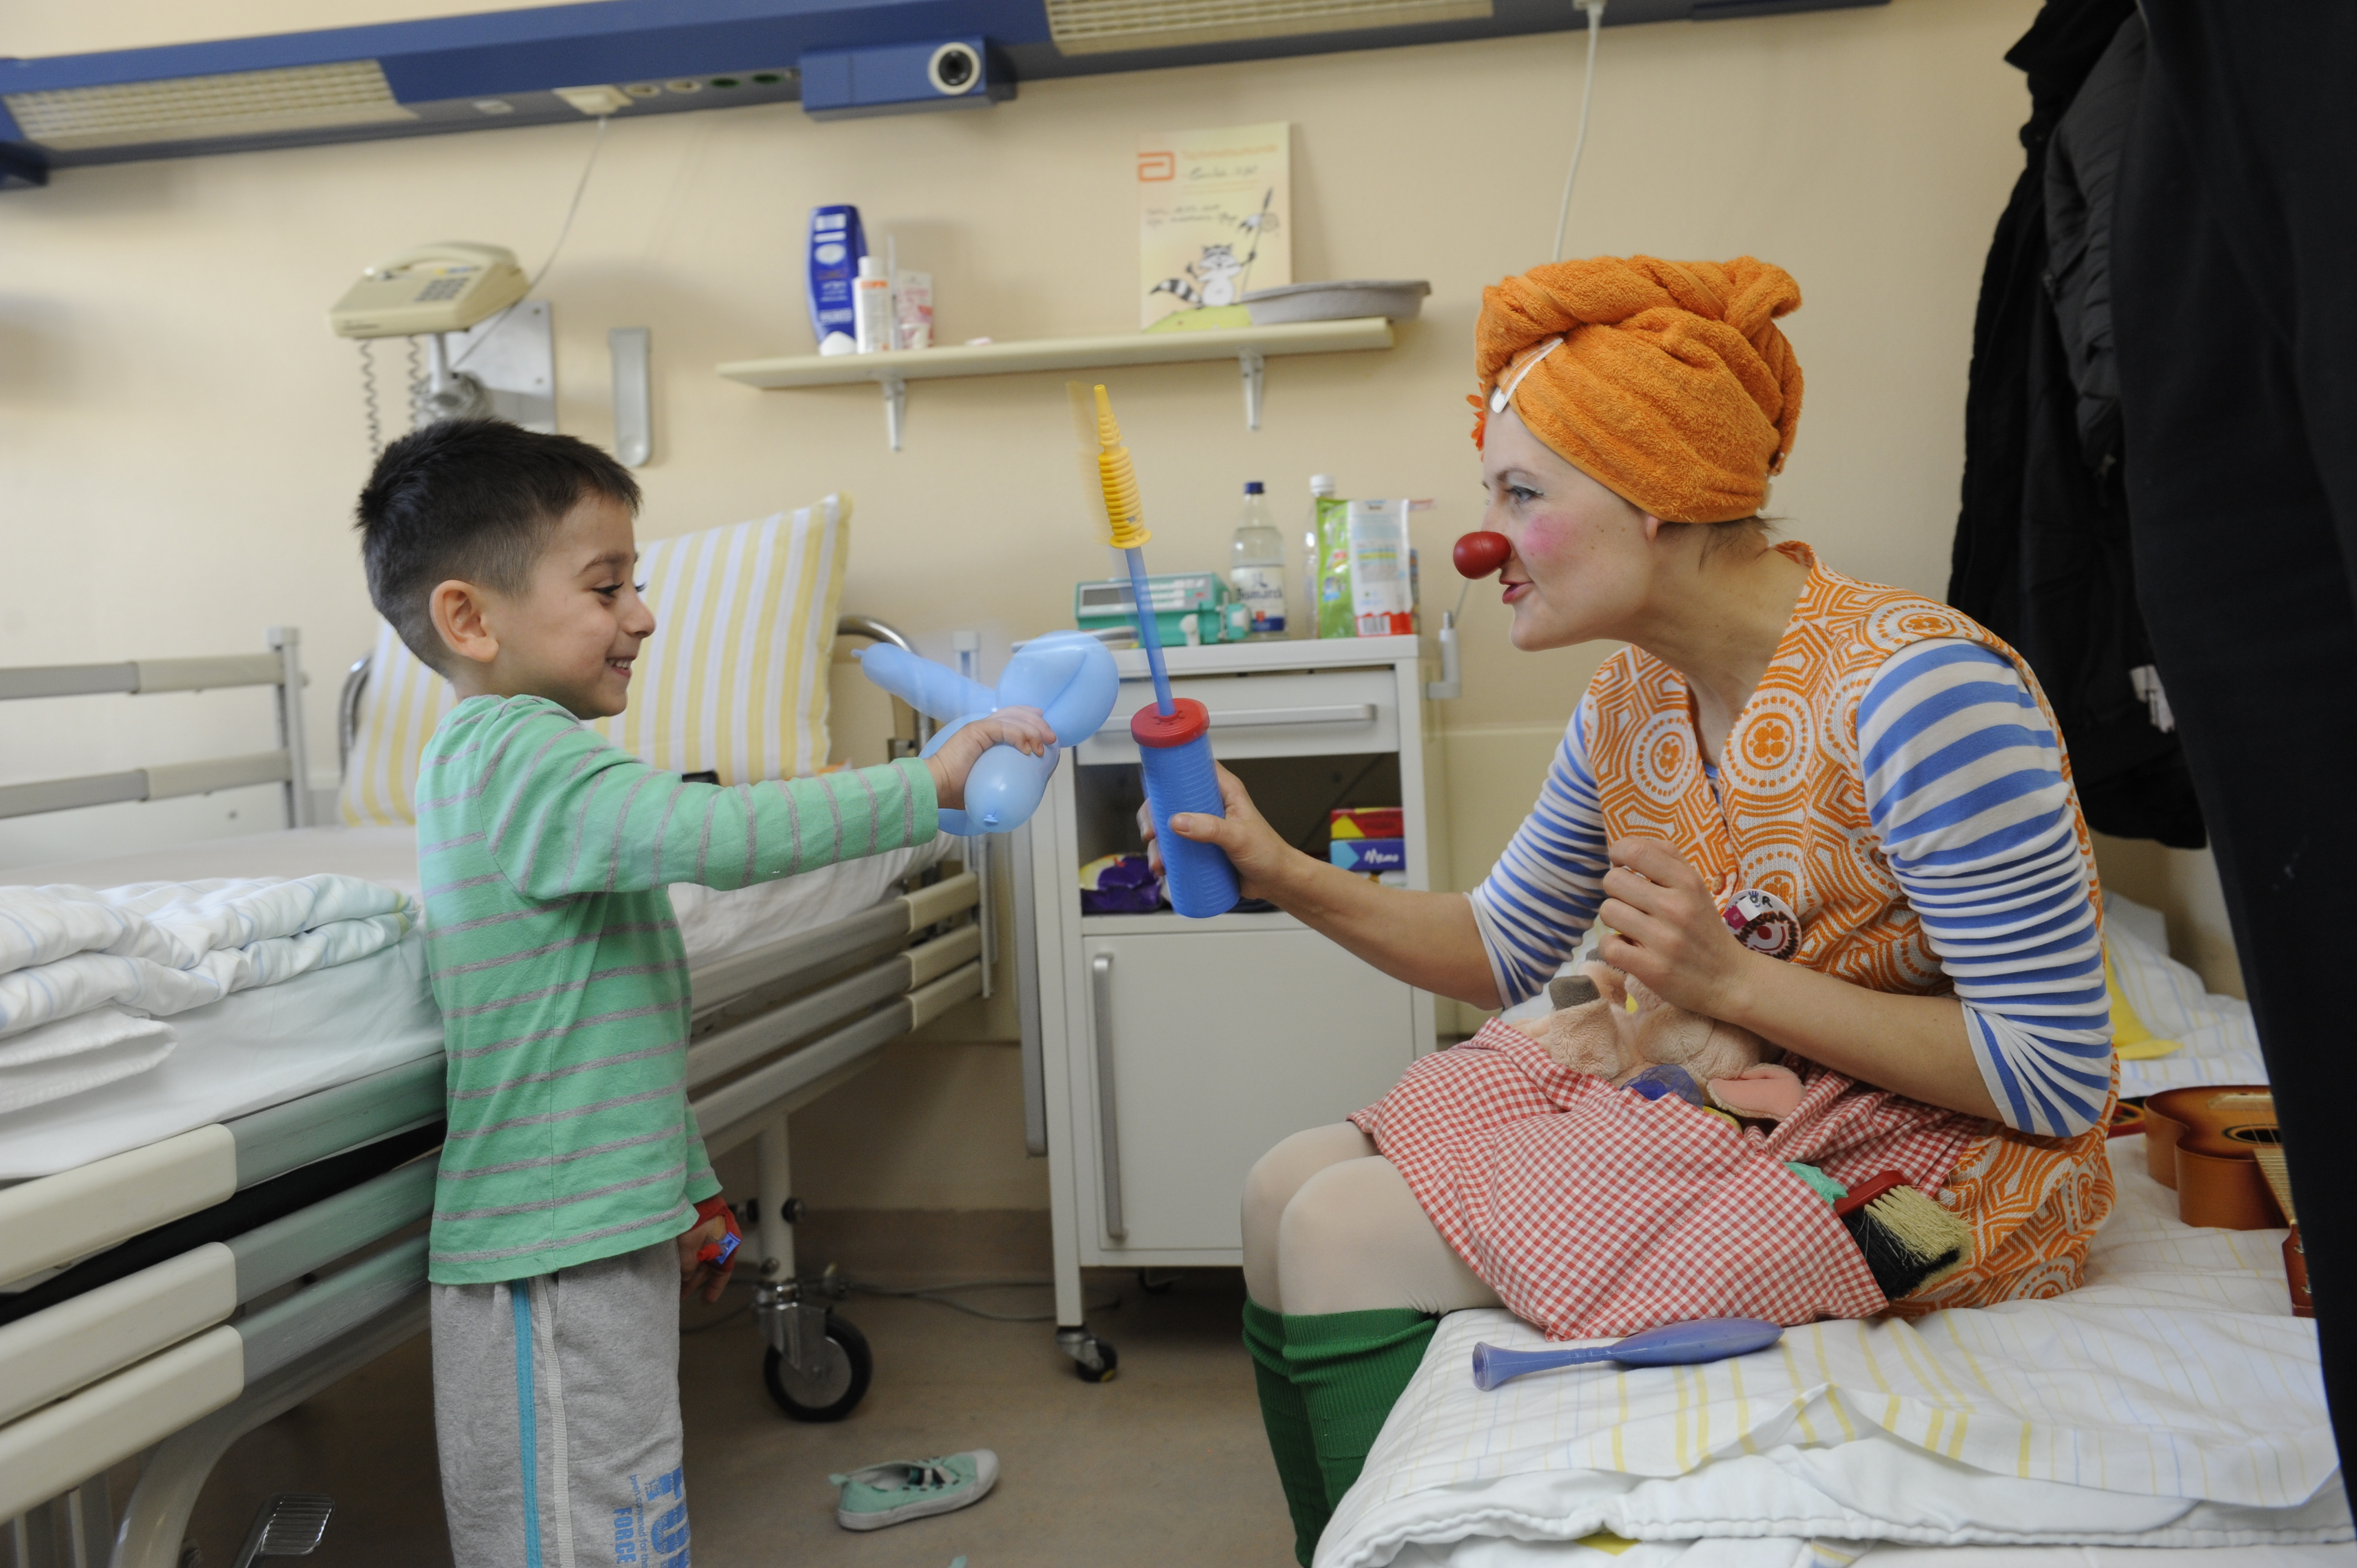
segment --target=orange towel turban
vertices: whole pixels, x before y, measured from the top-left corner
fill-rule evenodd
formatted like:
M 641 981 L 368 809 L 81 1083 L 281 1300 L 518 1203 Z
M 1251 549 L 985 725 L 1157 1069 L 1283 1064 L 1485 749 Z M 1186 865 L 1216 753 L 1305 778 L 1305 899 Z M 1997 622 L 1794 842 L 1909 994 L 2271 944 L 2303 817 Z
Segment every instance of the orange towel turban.
M 1540 440 L 1589 476 L 1664 521 L 1717 523 L 1755 514 L 1791 449 L 1803 394 L 1802 371 L 1775 320 L 1802 304 L 1797 283 L 1781 269 L 1747 256 L 1721 263 L 1636 256 L 1549 263 L 1486 289 L 1476 332 L 1480 416 L 1473 433 L 1479 446 L 1489 414 L 1511 404 Z

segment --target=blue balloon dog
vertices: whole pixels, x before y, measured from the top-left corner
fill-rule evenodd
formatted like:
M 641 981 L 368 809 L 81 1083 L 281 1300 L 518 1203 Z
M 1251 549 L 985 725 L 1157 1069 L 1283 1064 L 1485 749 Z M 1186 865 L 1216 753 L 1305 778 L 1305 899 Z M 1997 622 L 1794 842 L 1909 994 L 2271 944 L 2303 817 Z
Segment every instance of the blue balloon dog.
M 920 754 L 928 757 L 964 725 L 1005 706 L 1032 706 L 1040 710 L 1056 736 L 1057 745 L 1036 758 L 1007 744 L 991 747 L 970 771 L 964 789 L 965 809 L 940 811 L 940 832 L 954 836 L 1009 832 L 1025 822 L 1037 808 L 1063 751 L 1097 732 L 1107 721 L 1118 693 L 1119 676 L 1114 657 L 1102 642 L 1082 632 L 1062 629 L 1026 642 L 1011 658 L 996 692 L 940 664 L 885 643 L 870 646 L 858 656 L 866 678 L 923 714 L 946 722 Z

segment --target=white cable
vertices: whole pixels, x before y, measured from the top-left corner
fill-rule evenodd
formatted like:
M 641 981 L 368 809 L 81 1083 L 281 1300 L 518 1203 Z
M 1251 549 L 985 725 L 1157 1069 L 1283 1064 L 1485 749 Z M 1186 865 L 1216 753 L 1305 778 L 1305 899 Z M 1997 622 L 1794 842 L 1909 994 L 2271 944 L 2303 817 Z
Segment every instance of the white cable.
M 551 251 L 527 284 L 526 297 L 535 291 L 560 254 L 569 234 L 595 166 L 611 116 L 598 116 L 593 145 L 578 179 L 568 209 Z M 492 338 L 516 306 L 512 305 L 502 309 L 490 330 L 480 333 L 449 367 L 454 373 L 485 343 Z
M 1571 197 L 1588 128 L 1589 111 L 1592 101 L 1598 34 L 1606 0 L 1574 0 L 1577 8 L 1585 14 L 1587 27 L 1586 62 L 1578 128 L 1559 209 L 1552 260 L 1560 263 Z
M 588 184 L 610 121 L 610 116 L 602 115 L 597 118 L 597 127 L 592 148 L 580 176 L 565 220 L 550 253 L 530 281 L 527 290 L 536 289 L 563 249 Z

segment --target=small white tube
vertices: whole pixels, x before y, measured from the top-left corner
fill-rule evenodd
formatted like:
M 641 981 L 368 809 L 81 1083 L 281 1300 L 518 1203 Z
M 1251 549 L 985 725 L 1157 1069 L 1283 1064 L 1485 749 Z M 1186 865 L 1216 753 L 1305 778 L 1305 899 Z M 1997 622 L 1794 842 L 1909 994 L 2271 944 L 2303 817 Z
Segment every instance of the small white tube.
M 856 351 L 866 353 L 888 350 L 894 346 L 894 325 L 892 303 L 892 281 L 877 258 L 864 255 L 860 260 L 854 287 Z

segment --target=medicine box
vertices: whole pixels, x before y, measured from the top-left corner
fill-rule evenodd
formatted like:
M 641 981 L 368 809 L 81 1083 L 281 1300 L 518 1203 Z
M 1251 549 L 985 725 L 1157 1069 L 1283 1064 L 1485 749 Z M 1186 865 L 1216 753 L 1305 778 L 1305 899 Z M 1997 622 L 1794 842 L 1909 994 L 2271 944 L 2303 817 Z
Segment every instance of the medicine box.
M 1331 864 L 1355 875 L 1371 875 L 1385 872 L 1405 872 L 1405 842 L 1399 838 L 1375 839 L 1351 839 L 1337 837 L 1330 842 L 1329 857 Z
M 1332 839 L 1401 839 L 1405 834 L 1404 809 L 1399 807 L 1362 807 L 1332 811 L 1329 816 L 1329 832 Z

